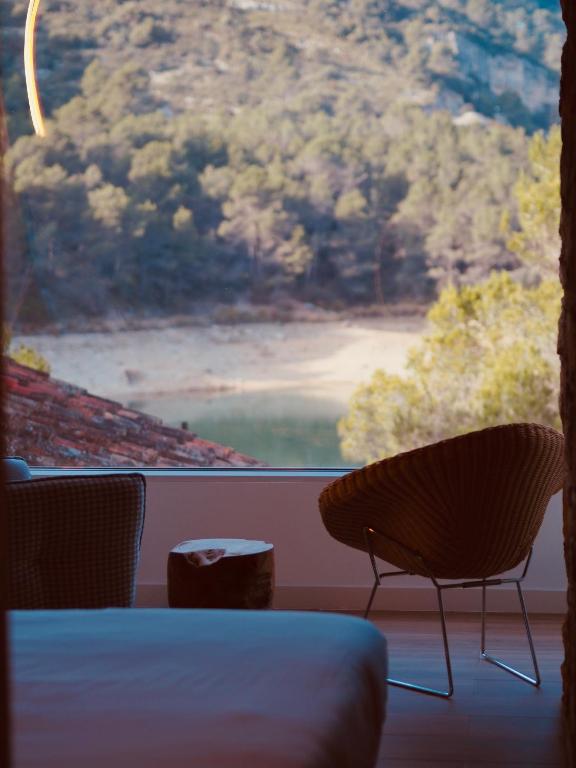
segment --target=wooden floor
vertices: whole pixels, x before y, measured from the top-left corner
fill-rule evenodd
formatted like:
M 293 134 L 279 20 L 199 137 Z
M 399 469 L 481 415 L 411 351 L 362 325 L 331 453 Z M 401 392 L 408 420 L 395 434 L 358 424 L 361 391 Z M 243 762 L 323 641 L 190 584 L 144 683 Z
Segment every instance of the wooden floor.
M 532 616 L 531 625 L 543 682 L 541 688 L 537 689 L 479 658 L 480 623 L 478 614 L 448 614 L 448 628 L 455 689 L 452 699 L 445 700 L 389 686 L 389 698 L 378 768 L 420 768 L 441 766 L 467 768 L 502 766 L 525 768 L 536 766 L 560 766 L 559 726 L 561 691 L 560 666 L 562 662 L 561 616 Z M 439 621 L 433 614 L 415 614 L 375 613 L 371 618 L 388 640 L 390 676 L 439 687 L 446 686 Z M 529 651 L 520 616 L 494 614 L 489 616 L 487 650 L 531 675 Z

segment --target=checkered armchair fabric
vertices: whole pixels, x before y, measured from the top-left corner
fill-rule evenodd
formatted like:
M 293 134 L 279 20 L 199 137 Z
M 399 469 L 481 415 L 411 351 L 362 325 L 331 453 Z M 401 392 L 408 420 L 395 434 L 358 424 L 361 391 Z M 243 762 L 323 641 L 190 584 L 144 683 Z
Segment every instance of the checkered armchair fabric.
M 135 579 L 144 520 L 145 498 L 145 480 L 140 474 L 116 474 L 112 475 L 49 478 L 7 484 L 7 496 L 10 546 L 9 573 L 9 605 L 14 609 L 86 608 L 127 607 L 133 605 L 135 594 Z

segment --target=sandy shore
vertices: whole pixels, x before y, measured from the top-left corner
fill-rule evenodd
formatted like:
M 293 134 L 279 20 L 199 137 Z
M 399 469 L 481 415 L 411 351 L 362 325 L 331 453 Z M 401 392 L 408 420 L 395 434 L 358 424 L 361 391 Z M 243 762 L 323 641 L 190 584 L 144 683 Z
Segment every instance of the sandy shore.
M 403 370 L 408 349 L 417 342 L 425 327 L 423 318 L 379 318 L 366 320 L 279 324 L 271 323 L 133 331 L 14 337 L 14 344 L 23 343 L 32 346 L 49 361 L 54 377 L 76 384 L 98 395 L 124 401 L 145 395 L 193 392 L 242 391 L 253 392 L 265 390 L 298 389 L 320 396 L 325 390 L 333 398 L 346 402 L 358 383 L 367 381 L 376 368 L 398 373 Z

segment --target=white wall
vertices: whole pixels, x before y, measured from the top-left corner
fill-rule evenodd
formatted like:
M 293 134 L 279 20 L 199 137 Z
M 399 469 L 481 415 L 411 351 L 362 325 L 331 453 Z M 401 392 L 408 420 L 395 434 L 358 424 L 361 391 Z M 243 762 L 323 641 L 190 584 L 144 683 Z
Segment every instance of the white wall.
M 141 562 L 138 578 L 138 605 L 166 605 L 166 561 L 169 550 L 181 540 L 194 538 L 231 537 L 263 539 L 274 543 L 276 563 L 276 606 L 283 608 L 316 608 L 332 610 L 362 610 L 373 579 L 367 556 L 332 540 L 323 527 L 317 507 L 318 494 L 331 478 L 310 476 L 192 476 L 184 473 L 168 475 L 152 475 L 147 476 L 147 510 Z M 536 543 L 531 565 L 525 584 L 526 604 L 532 612 L 564 613 L 566 581 L 563 554 L 561 496 L 557 494 L 552 500 Z M 435 593 L 425 580 L 414 577 L 397 577 L 379 590 L 375 604 L 376 609 L 423 610 L 435 609 Z M 479 590 L 452 590 L 445 593 L 447 610 L 479 610 Z M 518 605 L 514 586 L 503 586 L 489 591 L 489 608 L 500 611 L 516 611 Z

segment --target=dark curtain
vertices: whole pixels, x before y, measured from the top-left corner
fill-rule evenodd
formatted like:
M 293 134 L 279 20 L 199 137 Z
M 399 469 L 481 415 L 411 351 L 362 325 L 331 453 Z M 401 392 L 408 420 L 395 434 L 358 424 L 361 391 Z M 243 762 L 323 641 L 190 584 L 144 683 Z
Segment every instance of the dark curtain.
M 6 589 L 7 585 L 7 517 L 5 513 L 4 492 L 4 481 L 2 475 L 2 468 L 0 465 L 0 766 L 10 766 L 10 728 L 9 705 L 9 675 L 7 631 L 7 620 L 5 608 L 7 601 Z M 4 210 L 2 194 L 3 190 L 2 176 L 0 174 L 0 324 L 3 317 L 3 271 L 2 273 L 4 240 L 3 233 L 3 222 Z M 5 455 L 4 444 L 3 373 L 3 355 L 0 353 L 0 455 Z M 3 157 L 6 144 L 5 122 L 2 95 L 0 90 L 0 156 Z M 3 327 L 0 325 L 0 334 Z
M 562 209 L 560 229 L 562 238 L 561 264 L 560 269 L 564 293 L 564 303 L 560 322 L 559 347 L 561 362 L 561 411 L 566 443 L 567 479 L 564 490 L 564 542 L 568 584 L 568 609 L 564 626 L 565 660 L 563 666 L 563 705 L 566 766 L 576 766 L 576 41 L 576 3 L 572 0 L 560 0 L 568 34 L 562 57 L 562 72 L 560 106 L 563 145 L 561 161 L 561 189 Z

